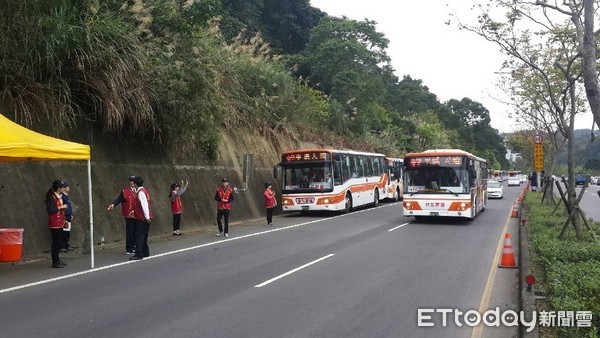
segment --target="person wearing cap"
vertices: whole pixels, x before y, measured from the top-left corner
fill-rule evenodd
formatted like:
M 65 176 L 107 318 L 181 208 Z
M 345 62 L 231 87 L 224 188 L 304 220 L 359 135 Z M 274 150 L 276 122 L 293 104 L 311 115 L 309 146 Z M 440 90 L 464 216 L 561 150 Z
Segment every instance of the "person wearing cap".
M 228 178 L 222 178 L 222 186 L 218 188 L 214 198 L 217 202 L 217 221 L 219 232 L 217 235 L 218 237 L 222 236 L 229 237 L 228 231 L 229 227 L 229 216 L 231 208 L 231 204 L 234 199 L 233 190 L 229 186 L 229 182 Z M 224 227 L 223 229 L 222 218 L 224 218 Z
M 137 199 L 134 182 L 135 176 L 129 176 L 129 185 L 121 190 L 120 194 L 107 208 L 108 211 L 113 210 L 117 205 L 122 204 L 122 216 L 125 221 L 126 239 L 125 243 L 126 249 L 126 254 L 134 254 L 136 238 L 135 233 L 135 227 L 136 221 L 134 217 L 134 211 Z
M 149 256 L 149 247 L 147 242 L 149 231 L 149 226 L 153 218 L 150 195 L 147 189 L 143 186 L 144 182 L 142 178 L 136 176 L 133 180 L 136 189 L 135 194 L 136 192 L 137 199 L 134 210 L 134 217 L 136 221 L 135 231 L 136 235 L 136 244 L 135 255 L 129 259 L 131 260 L 139 260 Z
M 181 185 L 176 183 L 171 184 L 171 191 L 169 195 L 171 202 L 171 207 L 173 215 L 173 236 L 180 236 L 182 235 L 180 231 L 181 216 L 183 209 L 181 197 L 185 192 L 190 184 L 186 180 L 185 185 L 182 179 Z
M 63 230 L 66 224 L 65 211 L 67 209 L 67 205 L 65 205 L 61 196 L 61 192 L 63 187 L 61 180 L 54 180 L 51 187 L 46 194 L 45 201 L 49 222 L 48 222 L 52 237 L 51 253 L 52 261 L 52 268 L 64 268 L 67 264 L 60 260 L 59 256 L 61 245 Z
M 277 204 L 276 195 L 275 197 L 275 192 L 272 188 L 272 183 L 267 181 L 265 184 L 264 199 L 265 197 L 265 207 L 267 214 L 266 219 L 267 217 L 267 226 L 274 226 L 273 222 L 272 221 L 273 212 Z
M 61 195 L 63 202 L 67 207 L 65 211 L 66 226 L 63 229 L 61 245 L 61 252 L 68 252 L 70 248 L 69 239 L 70 241 L 71 227 L 73 218 L 72 215 L 72 207 L 69 195 L 70 189 L 68 182 L 64 181 L 61 181 L 61 186 L 62 186 L 61 190 L 62 194 Z

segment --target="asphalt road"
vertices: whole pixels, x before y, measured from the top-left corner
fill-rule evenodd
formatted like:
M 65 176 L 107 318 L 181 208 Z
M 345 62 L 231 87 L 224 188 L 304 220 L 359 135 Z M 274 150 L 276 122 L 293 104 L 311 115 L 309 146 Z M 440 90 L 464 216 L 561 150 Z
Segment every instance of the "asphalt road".
M 490 201 L 487 210 L 471 222 L 439 220 L 418 223 L 402 217 L 400 204 L 390 204 L 341 216 L 282 217 L 277 219 L 278 227 L 297 226 L 232 240 L 212 239 L 205 246 L 181 252 L 0 294 L 0 337 L 78 337 L 82 336 L 105 337 L 139 336 L 150 337 L 320 337 L 343 336 L 383 337 L 470 337 L 471 327 L 441 326 L 441 318 L 435 318 L 436 327 L 417 327 L 417 308 L 478 309 L 506 218 L 520 188 L 505 188 L 505 199 Z
M 580 206 L 585 213 L 587 218 L 591 218 L 595 221 L 600 222 L 600 198 L 597 192 L 600 190 L 600 186 L 596 185 L 591 185 L 586 188 L 583 196 L 581 201 Z M 576 192 L 578 197 L 581 190 L 580 186 L 576 188 Z M 558 190 L 555 186 L 554 190 L 556 195 L 558 195 Z M 556 200 L 558 202 L 560 198 L 559 195 Z M 565 190 L 563 185 L 563 191 Z

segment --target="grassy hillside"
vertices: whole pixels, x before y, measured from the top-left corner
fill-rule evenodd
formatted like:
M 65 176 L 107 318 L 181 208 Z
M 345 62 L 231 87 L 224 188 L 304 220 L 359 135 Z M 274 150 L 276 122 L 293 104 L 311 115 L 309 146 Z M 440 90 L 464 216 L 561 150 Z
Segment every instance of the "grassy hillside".
M 192 155 L 216 160 L 223 132 L 233 134 L 243 130 L 258 132 L 268 139 L 277 136 L 363 150 L 374 150 L 397 156 L 409 151 L 438 147 L 464 148 L 486 158 L 497 167 L 505 160 L 502 140 L 490 125 L 489 111 L 480 104 L 467 98 L 440 102 L 421 81 L 407 76 L 400 80 L 394 73 L 387 50 L 388 39 L 376 29 L 376 22 L 331 17 L 310 6 L 309 1 L 233 0 L 7 0 L 0 3 L 0 112 L 35 129 L 59 136 L 76 134 L 77 130 L 90 128 L 112 138 L 156 144 L 176 159 Z

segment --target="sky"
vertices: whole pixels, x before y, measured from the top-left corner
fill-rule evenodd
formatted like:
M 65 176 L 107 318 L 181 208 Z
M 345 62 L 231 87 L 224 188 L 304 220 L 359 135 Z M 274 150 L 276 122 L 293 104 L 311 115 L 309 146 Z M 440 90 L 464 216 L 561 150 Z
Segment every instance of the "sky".
M 470 32 L 458 29 L 456 19 L 451 17 L 451 12 L 463 22 L 473 22 L 477 12 L 471 11 L 472 1 L 466 0 L 311 0 L 312 5 L 333 16 L 345 16 L 352 19 L 361 20 L 366 18 L 377 22 L 377 29 L 384 34 L 390 41 L 388 52 L 397 76 L 409 75 L 413 78 L 420 79 L 442 102 L 452 99 L 470 98 L 483 104 L 490 112 L 493 127 L 502 132 L 509 132 L 525 128 L 509 118 L 510 107 L 499 101 L 507 101 L 505 94 L 495 86 L 499 82 L 502 63 L 505 59 L 498 46 Z M 576 129 L 591 128 L 592 122 L 591 114 L 579 115 L 576 121 Z M 445 24 L 450 19 L 451 25 Z

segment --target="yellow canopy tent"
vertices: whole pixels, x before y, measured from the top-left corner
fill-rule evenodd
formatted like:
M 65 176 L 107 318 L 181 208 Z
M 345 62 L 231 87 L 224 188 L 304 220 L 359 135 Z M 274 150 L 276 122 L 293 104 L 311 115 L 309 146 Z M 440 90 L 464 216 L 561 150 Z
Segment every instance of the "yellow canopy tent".
M 91 268 L 94 269 L 93 222 L 92 193 L 90 151 L 90 146 L 58 139 L 35 132 L 13 122 L 0 113 L 0 162 L 35 161 L 56 161 L 79 160 L 87 160 L 90 228 Z

